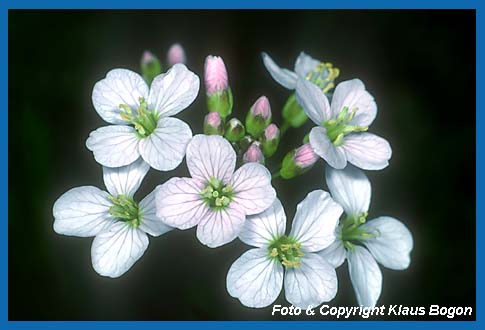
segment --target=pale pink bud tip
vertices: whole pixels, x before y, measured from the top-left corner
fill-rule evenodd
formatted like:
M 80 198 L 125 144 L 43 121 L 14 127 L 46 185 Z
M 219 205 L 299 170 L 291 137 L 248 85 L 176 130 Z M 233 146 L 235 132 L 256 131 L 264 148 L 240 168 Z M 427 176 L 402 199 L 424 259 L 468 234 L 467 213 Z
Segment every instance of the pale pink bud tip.
M 272 123 L 266 128 L 264 132 L 265 138 L 267 140 L 272 140 L 278 138 L 280 132 L 278 128 L 275 124 Z
M 146 51 L 143 52 L 142 59 L 142 64 L 148 64 L 152 62 L 155 58 L 155 57 L 151 52 L 146 50 Z
M 269 102 L 269 101 L 266 96 L 261 96 L 254 104 L 251 109 L 253 116 L 261 115 L 264 119 L 268 119 L 271 115 L 271 108 Z
M 261 150 L 259 142 L 253 142 L 244 154 L 243 157 L 243 162 L 246 163 L 253 162 L 260 163 L 264 163 L 264 156 Z
M 167 59 L 169 66 L 173 66 L 175 64 L 180 63 L 185 64 L 186 60 L 186 57 L 184 49 L 180 44 L 176 43 L 171 46 L 168 51 L 167 55 Z
M 318 159 L 319 158 L 317 154 L 316 155 L 309 143 L 307 143 L 296 149 L 295 154 L 295 164 L 301 168 L 306 168 L 313 165 Z
M 205 121 L 206 124 L 211 126 L 217 128 L 221 125 L 221 118 L 218 112 L 209 112 L 206 116 L 204 121 Z
M 227 71 L 222 57 L 209 55 L 205 61 L 205 83 L 207 94 L 211 95 L 228 89 L 228 80 Z

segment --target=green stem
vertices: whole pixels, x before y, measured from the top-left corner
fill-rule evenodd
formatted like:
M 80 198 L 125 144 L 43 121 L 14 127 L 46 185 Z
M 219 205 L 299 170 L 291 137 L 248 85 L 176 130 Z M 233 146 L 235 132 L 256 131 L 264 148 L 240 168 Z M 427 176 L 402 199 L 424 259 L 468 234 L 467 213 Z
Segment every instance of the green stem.
M 285 120 L 281 126 L 280 131 L 280 137 L 282 137 L 286 131 L 287 131 L 290 126 L 290 123 L 289 122 Z
M 279 169 L 278 171 L 272 174 L 272 179 L 273 179 L 277 178 L 281 176 Z

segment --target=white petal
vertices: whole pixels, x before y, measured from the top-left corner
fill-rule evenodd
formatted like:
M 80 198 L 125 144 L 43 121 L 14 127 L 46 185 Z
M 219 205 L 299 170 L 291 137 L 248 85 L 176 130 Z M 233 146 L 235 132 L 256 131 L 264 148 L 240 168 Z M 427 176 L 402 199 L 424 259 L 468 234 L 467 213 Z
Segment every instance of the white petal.
M 365 170 L 379 170 L 388 166 L 390 162 L 388 162 L 392 155 L 392 151 L 388 142 L 384 139 L 374 134 L 364 132 L 362 133 L 353 133 L 345 137 L 343 148 L 348 161 L 356 166 Z
M 106 121 L 113 124 L 127 124 L 121 119 L 120 112 L 121 114 L 120 104 L 128 105 L 135 111 L 139 105 L 139 98 L 142 97 L 146 99 L 148 95 L 148 86 L 140 75 L 132 71 L 125 69 L 115 69 L 108 72 L 105 78 L 96 83 L 93 89 L 92 98 L 93 105 L 100 116 Z
M 303 52 L 301 52 L 298 57 L 295 63 L 295 71 L 298 76 L 302 78 L 306 78 L 308 74 L 309 73 L 315 69 L 320 63 L 321 62 L 315 59 Z
M 265 210 L 271 206 L 276 197 L 276 192 L 271 185 L 271 175 L 267 168 L 262 165 L 255 163 L 247 163 L 238 169 L 234 174 L 231 180 L 231 184 L 233 188 L 234 198 L 230 205 L 237 204 L 239 209 L 247 215 L 251 215 L 263 212 Z
M 281 264 L 268 257 L 268 251 L 265 249 L 252 249 L 247 251 L 232 264 L 227 276 L 226 283 L 228 292 L 231 296 L 240 300 L 243 305 L 254 308 L 260 308 L 268 306 L 275 301 L 281 291 L 283 283 L 283 268 Z
M 353 79 L 351 80 L 345 81 L 338 84 L 333 95 L 332 102 L 332 112 L 335 116 L 342 111 L 343 107 L 348 107 L 349 111 L 350 111 L 356 108 L 358 109 L 353 119 L 348 123 L 351 125 L 364 126 L 368 126 L 372 123 L 376 116 L 377 110 L 377 106 L 372 95 L 367 92 L 363 83 L 358 79 Z
M 337 268 L 341 266 L 345 260 L 346 256 L 346 252 L 341 240 L 337 238 L 332 244 L 323 250 L 318 252 L 318 255 L 322 256 L 325 260 L 326 260 L 335 268 Z
M 116 168 L 103 167 L 103 179 L 109 193 L 114 196 L 120 195 L 122 194 L 133 198 L 133 196 L 140 186 L 143 179 L 149 170 L 150 166 L 140 158 L 129 165 Z
M 295 237 L 302 246 L 304 251 L 313 252 L 322 250 L 335 241 L 335 232 L 339 219 L 343 212 L 342 207 L 333 201 L 329 194 L 322 190 L 316 190 L 309 193 L 302 202 L 297 205 L 297 210 L 294 219 L 290 236 Z
M 139 158 L 138 145 L 140 140 L 136 135 L 133 127 L 127 126 L 112 125 L 110 126 L 101 127 L 90 133 L 86 143 L 87 148 L 93 152 L 95 160 L 101 165 L 109 167 L 118 167 L 128 165 L 132 163 Z
M 342 170 L 336 170 L 329 166 L 326 167 L 326 182 L 333 199 L 342 206 L 348 216 L 355 216 L 368 211 L 371 197 L 371 184 L 364 172 L 349 164 Z
M 263 52 L 262 54 L 263 62 L 266 68 L 274 80 L 276 80 L 279 84 L 288 89 L 295 89 L 296 85 L 297 78 L 297 74 L 287 69 L 281 68 L 273 61 L 269 55 Z
M 88 237 L 96 235 L 112 223 L 113 219 L 109 213 L 109 207 L 113 205 L 109 198 L 109 194 L 93 186 L 83 186 L 74 188 L 68 191 L 58 198 L 53 207 L 53 215 L 55 219 L 54 224 L 54 229 L 56 233 L 71 236 Z
M 332 118 L 329 101 L 325 95 L 317 86 L 310 82 L 306 80 L 301 79 L 297 81 L 296 91 L 296 95 L 297 101 L 301 106 L 310 119 L 316 124 L 320 126 L 322 125 L 324 121 L 327 121 Z
M 115 278 L 120 276 L 130 269 L 133 265 L 144 253 L 148 246 L 148 237 L 144 232 L 120 221 L 114 223 L 110 226 L 108 231 L 102 233 L 95 237 L 92 244 L 91 251 L 91 255 L 93 267 L 100 275 Z
M 187 68 L 184 64 L 179 63 L 175 65 L 165 73 L 154 78 L 150 88 L 150 94 L 148 100 L 149 109 L 154 109 L 164 117 L 175 115 L 189 106 L 195 99 L 198 93 L 200 84 L 198 76 L 189 70 Z
M 311 306 L 315 308 L 324 302 L 332 300 L 335 296 L 337 292 L 337 278 L 335 270 L 324 258 L 314 253 L 309 253 L 302 257 L 300 267 L 294 268 L 288 268 L 287 267 L 284 282 L 286 300 L 298 308 L 306 309 Z
M 363 240 L 362 243 L 365 244 L 376 260 L 384 266 L 391 269 L 400 270 L 408 268 L 410 261 L 410 253 L 413 248 L 413 239 L 410 231 L 403 223 L 391 217 L 380 217 L 366 223 L 362 227 L 367 229 L 376 236 L 376 238 Z
M 192 136 L 192 132 L 189 126 L 184 122 L 176 118 L 160 118 L 158 122 L 157 127 L 148 137 L 140 140 L 139 151 L 143 159 L 153 168 L 162 171 L 167 171 L 175 169 L 182 161 L 185 155 L 187 146 Z
M 172 230 L 174 228 L 167 225 L 163 222 L 161 218 L 156 215 L 156 188 L 142 200 L 139 204 L 139 208 L 141 216 L 141 221 L 139 229 L 151 235 L 156 237 L 161 235 L 167 232 Z
M 207 212 L 205 216 L 198 225 L 196 234 L 200 242 L 212 248 L 218 247 L 233 241 L 238 236 L 241 231 L 245 221 L 245 214 L 239 210 L 230 206 L 220 210 L 211 210 Z
M 326 131 L 324 127 L 315 127 L 310 131 L 309 140 L 311 145 L 316 154 L 322 158 L 331 166 L 338 169 L 341 169 L 345 167 L 347 163 L 347 160 L 344 149 L 341 147 L 335 147 L 329 139 L 327 135 Z
M 263 212 L 258 214 L 246 217 L 246 221 L 240 234 L 239 238 L 245 243 L 252 246 L 259 247 L 267 246 L 272 240 L 285 234 L 286 224 L 286 216 L 282 205 L 278 198 L 276 198 L 271 206 Z
M 167 225 L 181 229 L 188 229 L 198 224 L 201 219 L 205 216 L 209 209 L 205 204 L 200 195 L 201 190 L 205 188 L 201 182 L 195 179 L 187 178 L 173 178 L 156 188 L 156 215 L 164 221 Z
M 187 147 L 187 166 L 192 177 L 202 181 L 206 181 L 213 177 L 217 179 L 222 180 L 226 183 L 229 181 L 234 171 L 236 160 L 236 154 L 230 143 L 225 139 L 220 136 L 214 135 L 210 136 L 206 135 L 195 135 L 192 139 Z
M 368 307 L 374 307 L 381 293 L 382 285 L 382 274 L 376 262 L 370 253 L 364 248 L 360 246 L 354 246 L 353 251 L 349 250 L 347 254 L 349 270 L 351 281 L 357 298 L 358 304 Z

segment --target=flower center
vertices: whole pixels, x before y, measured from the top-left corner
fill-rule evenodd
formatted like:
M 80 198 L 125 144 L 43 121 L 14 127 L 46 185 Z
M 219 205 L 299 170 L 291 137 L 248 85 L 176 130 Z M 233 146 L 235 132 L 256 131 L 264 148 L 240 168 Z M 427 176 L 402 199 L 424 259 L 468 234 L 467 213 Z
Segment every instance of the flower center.
M 353 132 L 360 132 L 367 131 L 369 127 L 365 126 L 349 125 L 349 122 L 353 119 L 355 115 L 359 108 L 354 108 L 349 112 L 349 107 L 344 107 L 337 117 L 324 122 L 323 121 L 323 126 L 326 128 L 327 134 L 330 140 L 335 146 L 339 146 L 343 144 L 343 140 L 346 135 Z
M 115 197 L 111 196 L 109 197 L 113 204 L 109 209 L 109 213 L 113 216 L 119 221 L 122 221 L 136 228 L 140 225 L 141 221 L 141 213 L 137 202 L 136 202 L 131 198 L 127 196 L 123 195 L 119 195 Z
M 377 237 L 376 236 L 377 233 L 370 233 L 365 229 L 360 226 L 366 222 L 367 212 L 363 212 L 353 217 L 347 216 L 341 223 L 341 239 L 344 246 L 348 249 L 354 249 L 355 244 L 365 239 Z
M 134 125 L 137 135 L 141 138 L 146 138 L 156 129 L 159 116 L 155 111 L 148 110 L 148 106 L 144 98 L 140 96 L 139 101 L 140 104 L 135 113 L 128 105 L 124 104 L 120 104 L 119 107 L 122 110 L 121 117 L 124 121 L 128 122 Z
M 334 81 L 339 75 L 339 69 L 335 67 L 334 68 L 332 63 L 326 63 L 320 62 L 315 68 L 315 69 L 307 74 L 306 79 L 319 87 L 326 94 L 330 89 L 334 87 Z
M 276 239 L 271 242 L 268 249 L 270 257 L 278 261 L 286 267 L 295 268 L 299 267 L 301 264 L 301 258 L 304 254 L 301 249 L 301 244 L 293 238 L 283 235 Z
M 206 186 L 200 193 L 203 199 L 211 208 L 219 210 L 223 209 L 229 205 L 232 200 L 234 195 L 232 186 L 224 184 L 221 180 L 211 177 Z

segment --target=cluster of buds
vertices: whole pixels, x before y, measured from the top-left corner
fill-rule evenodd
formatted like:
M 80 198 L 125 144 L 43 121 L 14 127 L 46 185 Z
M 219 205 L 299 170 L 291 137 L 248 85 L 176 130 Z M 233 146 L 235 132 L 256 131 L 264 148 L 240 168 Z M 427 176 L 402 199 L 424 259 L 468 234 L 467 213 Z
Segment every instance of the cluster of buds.
M 209 55 L 205 60 L 204 73 L 204 77 L 207 99 L 207 105 L 209 113 L 205 118 L 204 123 L 204 133 L 210 135 L 218 134 L 223 136 L 234 145 L 236 149 L 244 153 L 242 157 L 244 162 L 253 162 L 264 163 L 266 157 L 271 157 L 276 151 L 278 147 L 280 136 L 280 132 L 277 126 L 271 123 L 272 116 L 271 109 L 268 99 L 264 96 L 258 98 L 249 111 L 246 117 L 244 124 L 236 118 L 226 119 L 232 112 L 233 102 L 233 98 L 230 86 L 229 87 L 228 76 L 225 64 L 221 57 Z
M 275 124 L 271 123 L 272 115 L 270 104 L 266 96 L 260 96 L 250 109 L 246 117 L 246 130 L 248 134 L 244 139 L 243 144 L 248 145 L 249 147 L 245 154 L 251 153 L 254 157 L 248 156 L 243 158 L 245 162 L 255 158 L 254 155 L 258 155 L 259 157 L 257 161 L 264 164 L 264 157 L 271 157 L 276 151 L 278 147 L 280 139 L 280 130 Z

